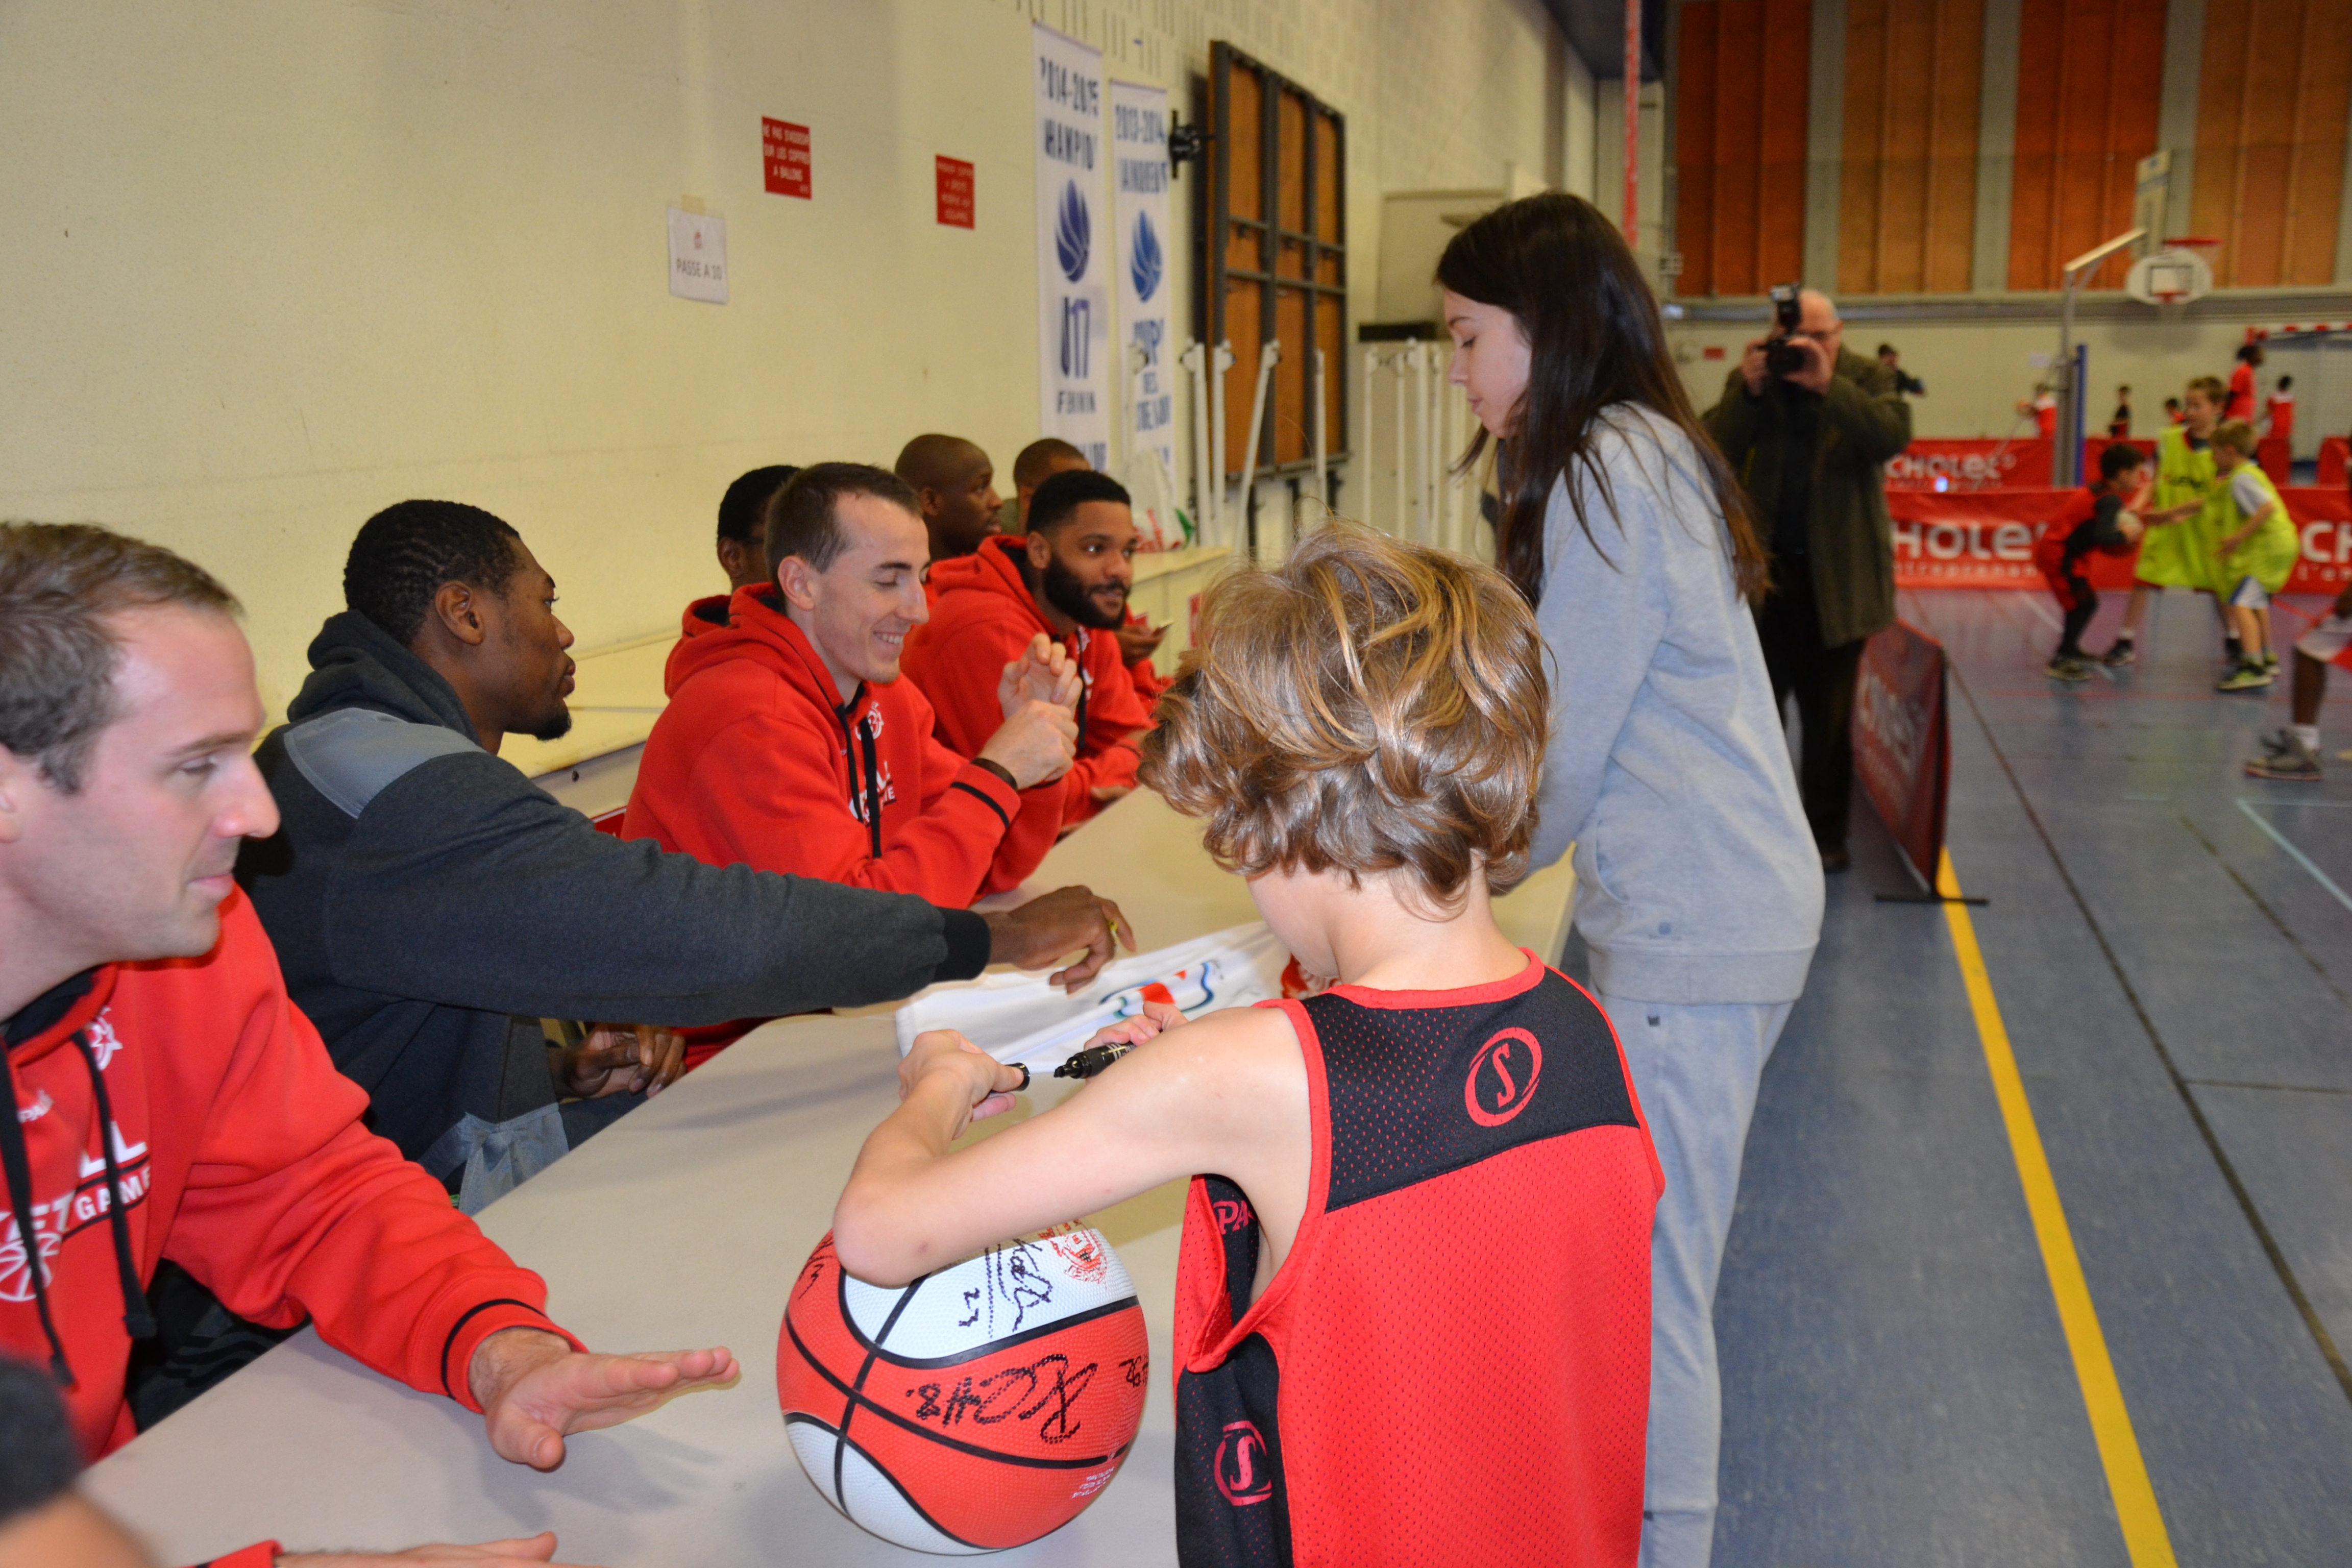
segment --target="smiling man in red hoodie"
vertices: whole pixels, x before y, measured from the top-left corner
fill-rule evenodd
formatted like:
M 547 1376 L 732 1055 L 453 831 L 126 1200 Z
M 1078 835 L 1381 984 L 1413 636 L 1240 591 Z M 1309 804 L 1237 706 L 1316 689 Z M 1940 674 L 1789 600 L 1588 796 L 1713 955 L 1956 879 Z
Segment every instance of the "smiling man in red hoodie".
M 977 756 L 997 723 L 992 704 L 995 673 L 1043 635 L 1063 647 L 1081 674 L 1076 761 L 1063 782 L 1060 829 L 1066 832 L 1134 788 L 1139 760 L 1134 739 L 1152 720 L 1129 673 L 1117 632 L 1125 623 L 1137 537 L 1128 490 L 1105 474 L 1081 469 L 1055 474 L 1040 484 L 1030 503 L 1027 534 L 1015 538 L 989 537 L 971 556 L 934 563 L 931 576 L 932 616 L 906 642 L 905 669 L 936 710 L 938 736 L 961 755 Z
M 929 615 L 922 584 L 929 542 L 913 490 L 886 469 L 829 462 L 805 469 L 771 502 L 765 536 L 774 580 L 735 593 L 727 628 L 703 632 L 677 647 L 668 673 L 669 703 L 648 737 L 622 832 L 718 865 L 736 864 L 917 896 L 950 909 L 1021 883 L 1052 844 L 1061 814 L 1060 781 L 1076 753 L 1077 675 L 1063 648 L 1041 634 L 990 672 L 996 722 L 969 762 L 935 740 L 932 707 L 898 672 L 903 643 Z
M 313 1026 L 289 1002 L 271 946 L 231 874 L 241 840 L 275 832 L 279 814 L 250 756 L 263 715 L 234 601 L 214 579 L 168 552 L 87 526 L 0 525 L 0 1168 L 8 1206 L 0 1216 L 0 1350 L 46 1364 L 61 1386 L 84 1452 L 102 1455 L 133 1435 L 122 1389 L 132 1341 L 154 1331 L 143 1292 L 163 1259 L 176 1261 L 241 1316 L 282 1328 L 310 1318 L 325 1340 L 380 1372 L 483 1413 L 492 1447 L 505 1458 L 550 1469 L 562 1459 L 565 1435 L 629 1420 L 677 1392 L 736 1375 L 726 1350 L 593 1356 L 544 1315 L 545 1288 L 453 1210 L 442 1187 L 362 1124 L 367 1094 L 336 1069 Z

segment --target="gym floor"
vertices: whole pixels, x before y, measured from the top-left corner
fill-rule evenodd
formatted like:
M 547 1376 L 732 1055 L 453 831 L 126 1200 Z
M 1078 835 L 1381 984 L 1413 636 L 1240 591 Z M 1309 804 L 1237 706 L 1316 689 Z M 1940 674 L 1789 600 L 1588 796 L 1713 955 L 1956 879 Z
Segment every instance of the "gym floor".
M 2319 785 L 2256 781 L 2239 771 L 2259 735 L 2287 721 L 2284 679 L 2266 696 L 2214 694 L 2219 637 L 2207 603 L 2176 592 L 2155 605 L 2138 665 L 2066 689 L 2041 675 L 2057 634 L 2047 595 L 1946 591 L 1904 595 L 1904 616 L 1944 641 L 1952 661 L 1949 856 L 1961 889 L 1990 900 L 1969 914 L 2097 1327 L 2066 1332 L 2021 1170 L 1948 915 L 1935 905 L 1878 904 L 1873 894 L 1915 889 L 1872 810 L 1857 800 L 1853 869 L 1834 879 L 1813 976 L 1765 1074 L 1717 1304 L 1725 1410 L 1717 1563 L 1725 1566 L 2352 1563 L 2352 676 L 2338 672 L 2322 723 L 2329 776 Z M 2087 1400 L 2101 1342 L 2121 1404 L 2095 1431 Z M 2103 649 L 2119 621 L 2123 596 L 2109 594 L 2085 645 Z M 2273 612 L 2282 648 L 2305 622 Z

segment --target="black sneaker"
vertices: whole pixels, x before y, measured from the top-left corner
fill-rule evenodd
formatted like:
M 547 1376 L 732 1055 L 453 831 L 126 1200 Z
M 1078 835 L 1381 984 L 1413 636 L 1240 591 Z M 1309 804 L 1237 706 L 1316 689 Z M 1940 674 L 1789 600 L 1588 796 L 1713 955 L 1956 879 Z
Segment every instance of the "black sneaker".
M 2127 666 L 2135 662 L 2137 655 L 2135 641 L 2126 637 L 2119 637 L 2101 658 L 2100 661 L 2105 667 L 2115 668 Z
M 2092 668 L 2084 659 L 2062 656 L 2053 659 L 2045 668 L 2045 674 L 2052 679 L 2064 682 L 2076 683 L 2087 681 L 2092 679 Z
M 2242 661 L 2214 685 L 2217 691 L 2231 692 L 2265 689 L 2273 685 L 2275 678 L 2257 662 Z

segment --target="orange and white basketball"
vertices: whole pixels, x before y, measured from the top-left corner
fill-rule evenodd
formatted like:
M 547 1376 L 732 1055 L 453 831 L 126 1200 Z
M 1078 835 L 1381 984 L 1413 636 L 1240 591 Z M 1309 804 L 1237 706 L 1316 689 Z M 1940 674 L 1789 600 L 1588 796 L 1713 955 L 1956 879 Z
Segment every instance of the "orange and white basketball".
M 855 1523 L 896 1544 L 940 1554 L 1001 1551 L 1038 1539 L 1074 1519 L 1110 1481 L 1129 1450 L 1141 1420 L 1149 1366 L 1145 1324 L 1132 1283 L 1112 1247 L 1097 1231 L 1072 1226 L 999 1245 L 897 1289 L 869 1285 L 842 1271 L 828 1233 L 793 1283 L 778 1350 L 779 1399 L 794 1451 L 817 1489 Z

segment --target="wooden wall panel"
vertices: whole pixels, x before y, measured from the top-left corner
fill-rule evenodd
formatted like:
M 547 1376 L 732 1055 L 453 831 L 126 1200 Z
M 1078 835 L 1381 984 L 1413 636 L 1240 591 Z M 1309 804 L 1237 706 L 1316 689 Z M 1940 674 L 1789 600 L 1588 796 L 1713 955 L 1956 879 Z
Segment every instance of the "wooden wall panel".
M 1810 0 L 1715 0 L 1682 7 L 1676 108 L 1677 247 L 1684 259 L 1676 291 L 1685 294 L 1748 295 L 1799 276 L 1803 250 L 1811 37 Z
M 2208 8 L 2201 68 L 2192 223 L 2198 234 L 2224 241 L 2214 261 L 2217 287 L 2326 285 L 2331 281 L 2342 190 L 2348 95 L 2352 95 L 2352 0 L 2245 0 L 2230 9 Z
M 2166 6 L 2163 0 L 2031 0 L 2022 9 L 2020 43 L 2009 286 L 2016 289 L 2054 289 L 2062 285 L 2063 261 L 2132 226 L 2137 162 L 2156 147 Z M 2084 286 L 2119 289 L 2129 262 L 2126 255 L 2105 262 Z M 2208 8 L 2209 31 L 2223 9 Z
M 1837 292 L 1844 294 L 1964 292 L 1970 289 L 1984 26 L 1984 0 L 1848 0 Z

